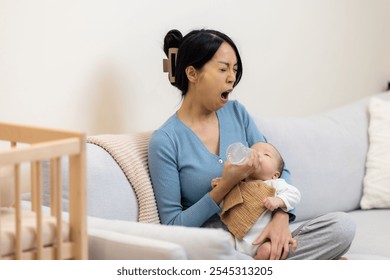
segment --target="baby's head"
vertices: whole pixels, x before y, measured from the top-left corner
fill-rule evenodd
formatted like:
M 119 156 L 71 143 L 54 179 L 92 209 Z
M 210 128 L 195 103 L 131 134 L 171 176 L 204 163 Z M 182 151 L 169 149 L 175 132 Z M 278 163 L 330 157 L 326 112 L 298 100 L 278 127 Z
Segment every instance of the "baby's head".
M 255 144 L 251 147 L 259 154 L 260 164 L 258 169 L 253 173 L 251 175 L 249 179 L 260 180 L 265 180 L 276 179 L 280 177 L 282 173 L 284 166 L 284 161 L 277 149 L 269 143 L 264 142 L 260 142 Z

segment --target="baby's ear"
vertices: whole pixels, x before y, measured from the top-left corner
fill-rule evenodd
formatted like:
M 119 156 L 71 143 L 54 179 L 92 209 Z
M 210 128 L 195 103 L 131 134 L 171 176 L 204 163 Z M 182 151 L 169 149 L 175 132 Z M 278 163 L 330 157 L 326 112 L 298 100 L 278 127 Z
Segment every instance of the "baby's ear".
M 273 176 L 272 179 L 276 179 L 280 178 L 280 174 L 281 175 L 279 171 L 276 171 Z

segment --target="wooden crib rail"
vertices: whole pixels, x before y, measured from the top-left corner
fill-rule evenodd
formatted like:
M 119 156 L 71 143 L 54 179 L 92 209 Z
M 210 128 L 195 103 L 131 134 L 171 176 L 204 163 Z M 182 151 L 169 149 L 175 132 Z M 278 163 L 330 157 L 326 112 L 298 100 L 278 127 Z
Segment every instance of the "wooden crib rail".
M 38 143 L 30 146 L 11 149 L 7 151 L 1 152 L 0 165 L 16 164 L 19 163 L 31 161 L 42 160 L 46 159 L 53 158 L 65 155 L 72 155 L 80 153 L 80 142 L 79 138 L 69 138 L 69 139 L 50 141 L 48 142 Z
M 27 143 L 31 144 L 36 143 L 57 140 L 74 137 L 80 137 L 80 133 L 78 132 L 65 131 L 61 130 L 44 128 L 41 127 L 29 126 L 0 122 L 0 139 L 12 142 Z
M 10 256 L 3 256 L 1 245 L 1 233 L 0 237 L 0 259 L 87 259 L 86 194 L 85 155 L 85 134 L 77 132 L 72 132 L 36 127 L 18 125 L 0 122 L 0 141 L 10 142 L 10 149 L 0 150 L 0 166 L 13 166 L 14 186 L 15 191 L 14 216 L 15 226 L 14 253 Z M 26 163 L 30 165 L 31 181 L 31 196 L 32 208 L 36 222 L 36 241 L 34 249 L 25 252 L 22 248 L 22 223 L 24 215 L 21 206 L 20 166 Z M 56 234 L 55 243 L 51 246 L 44 246 L 42 238 L 43 217 L 42 208 L 41 163 L 47 159 L 50 163 L 50 200 L 51 216 L 55 219 Z M 70 235 L 67 242 L 62 239 L 61 170 L 61 157 L 69 157 L 69 225 Z M 2 229 L 0 219 L 0 234 Z

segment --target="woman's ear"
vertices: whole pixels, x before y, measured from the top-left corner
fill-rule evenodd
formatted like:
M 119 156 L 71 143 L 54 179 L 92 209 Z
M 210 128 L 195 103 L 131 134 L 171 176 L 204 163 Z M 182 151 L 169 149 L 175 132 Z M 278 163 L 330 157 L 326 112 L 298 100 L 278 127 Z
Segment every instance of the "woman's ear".
M 187 77 L 190 82 L 196 82 L 198 76 L 197 73 L 198 73 L 196 69 L 192 66 L 188 66 L 185 70 L 186 74 Z

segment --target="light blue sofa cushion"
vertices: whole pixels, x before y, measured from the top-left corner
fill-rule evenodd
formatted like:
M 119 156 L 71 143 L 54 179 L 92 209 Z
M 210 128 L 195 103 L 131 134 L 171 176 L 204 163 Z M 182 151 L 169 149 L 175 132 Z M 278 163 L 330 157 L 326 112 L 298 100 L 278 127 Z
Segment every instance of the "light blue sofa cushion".
M 120 167 L 111 156 L 110 154 L 100 147 L 93 144 L 87 144 L 87 180 L 88 214 L 89 216 L 98 217 L 106 219 L 114 219 L 130 221 L 138 221 L 138 204 L 135 193 L 127 178 Z
M 372 209 L 370 210 L 363 210 L 353 211 L 349 213 L 356 224 L 356 232 L 354 240 L 347 255 L 350 259 L 390 259 L 390 244 L 389 240 L 390 232 L 390 223 L 389 219 L 390 215 L 390 209 Z
M 363 100 L 329 112 L 313 116 L 301 118 L 264 118 L 253 116 L 258 127 L 267 138 L 269 142 L 273 143 L 280 151 L 286 163 L 287 168 L 291 171 L 293 184 L 301 191 L 302 197 L 301 201 L 296 208 L 297 222 L 333 211 L 349 211 L 359 208 L 359 204 L 362 193 L 362 183 L 365 171 L 365 159 L 368 147 L 367 127 L 368 123 L 367 108 L 367 100 Z

